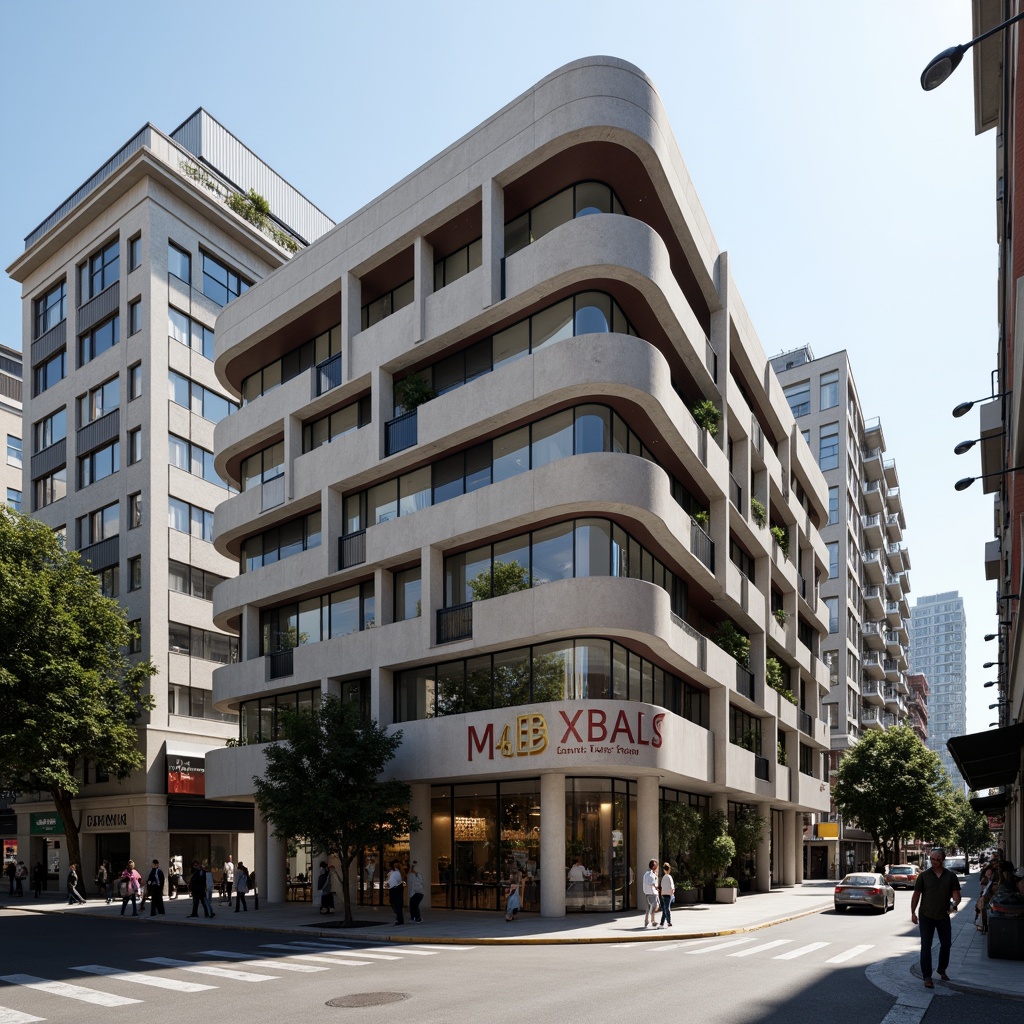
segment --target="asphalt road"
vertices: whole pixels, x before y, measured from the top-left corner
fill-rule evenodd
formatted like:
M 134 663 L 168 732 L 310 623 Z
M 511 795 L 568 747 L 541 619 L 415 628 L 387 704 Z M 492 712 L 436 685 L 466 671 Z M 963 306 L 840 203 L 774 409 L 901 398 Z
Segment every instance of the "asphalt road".
M 701 1024 L 775 1022 L 819 1024 L 822 1020 L 873 1024 L 907 1019 L 894 1006 L 900 985 L 921 986 L 903 965 L 919 944 L 909 917 L 909 894 L 899 893 L 895 913 L 828 912 L 751 933 L 707 940 L 560 946 L 386 946 L 306 938 L 302 936 L 148 924 L 147 918 L 106 919 L 0 911 L 0 1024 L 27 1024 L 39 1020 L 85 1024 L 177 1024 L 194 1019 L 265 1024 L 293 1021 L 489 1024 L 514 1016 L 563 1024 L 604 1019 L 627 1021 L 655 1018 L 698 1020 Z M 1020 1004 L 948 992 L 934 998 L 924 1018 L 926 1024 L 962 1024 L 965 1016 L 991 1024 L 1020 1021 Z M 327 1005 L 333 998 L 371 1004 L 339 1007 Z

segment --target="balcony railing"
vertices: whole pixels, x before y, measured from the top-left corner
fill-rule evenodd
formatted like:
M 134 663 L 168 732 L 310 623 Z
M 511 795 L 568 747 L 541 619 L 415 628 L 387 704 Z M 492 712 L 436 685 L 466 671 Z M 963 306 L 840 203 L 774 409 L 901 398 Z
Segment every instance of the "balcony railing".
M 437 643 L 442 644 L 470 638 L 473 632 L 473 601 L 438 610 L 436 623 Z
M 713 574 L 715 570 L 714 559 L 714 544 L 710 537 L 696 522 L 691 520 L 691 535 L 690 546 L 692 552 Z
M 341 385 L 342 381 L 342 357 L 339 353 L 319 363 L 316 367 L 317 395 L 321 395 Z
M 730 499 L 735 507 L 743 513 L 742 498 L 742 486 L 730 472 Z
M 274 652 L 268 655 L 269 669 L 269 679 L 275 679 L 293 675 L 293 649 L 290 648 L 285 650 Z
M 385 423 L 385 454 L 389 456 L 414 446 L 418 443 L 417 438 L 417 411 L 415 409 Z
M 366 559 L 365 546 L 365 530 L 361 530 L 339 538 L 339 571 L 353 566 L 364 563 Z
M 706 430 L 698 430 L 698 437 L 697 452 L 702 464 L 706 467 L 708 458 L 708 435 Z
M 707 638 L 694 627 L 673 612 L 671 615 L 673 622 L 696 641 L 698 648 L 698 668 L 702 671 L 707 671 Z
M 813 719 L 809 713 L 802 709 L 798 708 L 797 713 L 798 728 L 802 732 L 808 735 L 813 735 Z
M 706 336 L 705 341 L 705 365 L 716 384 L 718 380 L 718 357 L 709 340 Z
M 760 425 L 752 413 L 751 420 L 751 442 L 756 451 L 763 457 L 764 453 L 764 436 Z
M 755 778 L 765 781 L 769 781 L 770 777 L 770 761 L 766 758 L 755 754 L 754 760 L 755 774 Z
M 747 668 L 737 663 L 736 668 L 736 684 L 737 692 L 753 702 L 754 699 L 754 674 Z

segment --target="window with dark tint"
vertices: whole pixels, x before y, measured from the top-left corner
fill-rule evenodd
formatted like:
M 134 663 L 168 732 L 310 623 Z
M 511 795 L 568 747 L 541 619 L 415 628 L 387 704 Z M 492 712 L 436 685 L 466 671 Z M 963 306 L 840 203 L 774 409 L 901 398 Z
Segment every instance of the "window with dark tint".
M 141 236 L 137 235 L 129 241 L 129 272 L 133 271 L 138 268 L 141 262 Z
M 191 280 L 191 255 L 169 242 L 168 249 L 168 270 L 171 275 L 188 284 Z
M 116 315 L 79 338 L 79 366 L 84 365 L 110 349 L 119 342 L 119 315 Z
M 66 350 L 62 350 L 35 368 L 33 377 L 34 389 L 34 396 L 38 396 L 56 384 L 66 376 Z
M 66 438 L 67 414 L 66 408 L 63 407 L 41 420 L 34 425 L 34 451 L 38 452 Z
M 40 337 L 66 318 L 66 280 L 62 280 L 59 284 L 54 286 L 35 302 L 35 338 Z
M 203 293 L 209 298 L 221 305 L 225 305 L 233 299 L 248 290 L 250 283 L 205 251 L 202 255 L 203 267 Z
M 79 305 L 99 294 L 119 278 L 119 242 L 114 240 L 79 267 Z

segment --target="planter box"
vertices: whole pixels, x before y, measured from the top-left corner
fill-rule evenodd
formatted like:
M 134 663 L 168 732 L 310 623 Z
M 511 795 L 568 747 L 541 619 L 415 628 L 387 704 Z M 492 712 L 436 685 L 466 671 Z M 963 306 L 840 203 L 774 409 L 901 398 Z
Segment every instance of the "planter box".
M 695 888 L 689 889 L 677 889 L 676 896 L 676 904 L 695 904 L 699 902 L 699 890 Z
M 731 887 L 726 888 L 716 888 L 715 893 L 716 903 L 735 903 L 737 899 L 738 889 Z

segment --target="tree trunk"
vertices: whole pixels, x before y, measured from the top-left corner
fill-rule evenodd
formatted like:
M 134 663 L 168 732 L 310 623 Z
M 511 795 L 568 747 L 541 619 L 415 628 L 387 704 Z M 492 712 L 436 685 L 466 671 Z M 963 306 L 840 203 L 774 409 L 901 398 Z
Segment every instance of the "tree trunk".
M 83 870 L 79 841 L 79 830 L 73 816 L 70 793 L 55 786 L 51 791 L 56 809 L 63 823 L 69 863 L 77 865 L 77 871 L 79 878 L 79 891 L 84 897 L 86 888 L 83 879 Z M 58 886 L 62 882 L 58 876 Z
M 344 914 L 343 924 L 350 927 L 354 922 L 352 913 L 351 894 L 351 884 L 350 880 L 351 868 L 354 859 L 354 855 L 348 855 L 343 864 L 343 892 Z

